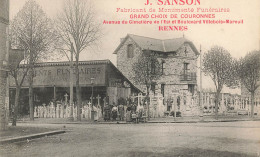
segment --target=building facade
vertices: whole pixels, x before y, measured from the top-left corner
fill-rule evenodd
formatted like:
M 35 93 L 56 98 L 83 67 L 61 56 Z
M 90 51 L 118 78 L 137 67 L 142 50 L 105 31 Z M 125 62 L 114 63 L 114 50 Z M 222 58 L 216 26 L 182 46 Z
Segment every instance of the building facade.
M 5 130 L 8 123 L 7 113 L 8 113 L 8 98 L 7 79 L 7 74 L 8 68 L 7 70 L 8 64 L 8 35 L 9 15 L 9 0 L 0 0 L 0 128 L 1 130 Z
M 161 66 L 161 75 L 159 79 L 155 81 L 154 91 L 151 92 L 155 94 L 161 93 L 165 98 L 171 97 L 175 93 L 186 91 L 194 94 L 197 89 L 197 60 L 199 55 L 198 51 L 192 42 L 184 38 L 180 38 L 163 40 L 128 34 L 126 37 L 121 39 L 121 42 L 114 52 L 117 56 L 117 66 L 120 71 L 129 79 L 133 82 L 131 79 L 134 74 L 133 70 L 133 65 L 137 63 L 138 57 L 146 50 L 148 50 L 155 53 L 159 62 Z

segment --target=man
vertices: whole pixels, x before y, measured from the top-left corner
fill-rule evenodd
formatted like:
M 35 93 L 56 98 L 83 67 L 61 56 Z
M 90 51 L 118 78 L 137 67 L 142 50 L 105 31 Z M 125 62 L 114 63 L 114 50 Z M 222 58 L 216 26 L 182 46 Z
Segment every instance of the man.
M 118 109 L 116 105 L 114 105 L 112 109 L 112 116 L 113 120 L 116 120 L 118 111 Z

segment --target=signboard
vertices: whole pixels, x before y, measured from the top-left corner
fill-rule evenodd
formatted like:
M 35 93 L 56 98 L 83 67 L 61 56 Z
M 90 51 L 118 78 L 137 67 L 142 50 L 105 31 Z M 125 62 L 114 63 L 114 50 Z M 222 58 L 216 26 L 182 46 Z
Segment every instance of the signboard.
M 69 87 L 70 79 L 70 66 L 66 65 L 62 66 L 58 65 L 53 66 L 35 67 L 34 72 L 35 78 L 34 76 L 33 85 L 35 87 L 50 86 L 54 86 Z M 79 73 L 80 85 L 83 86 L 91 86 L 91 78 L 94 78 L 94 85 L 106 86 L 105 85 L 105 69 L 106 65 L 100 64 L 102 65 L 96 64 L 94 65 L 80 65 L 79 68 Z M 25 87 L 29 86 L 28 77 L 28 73 L 23 84 Z M 15 82 L 13 78 L 11 76 L 10 79 L 10 86 L 13 87 L 15 86 Z M 76 70 L 74 67 L 73 72 L 74 76 L 73 78 L 74 86 L 76 83 L 76 78 L 75 73 L 76 75 Z M 22 74 L 21 72 L 18 74 L 21 79 Z

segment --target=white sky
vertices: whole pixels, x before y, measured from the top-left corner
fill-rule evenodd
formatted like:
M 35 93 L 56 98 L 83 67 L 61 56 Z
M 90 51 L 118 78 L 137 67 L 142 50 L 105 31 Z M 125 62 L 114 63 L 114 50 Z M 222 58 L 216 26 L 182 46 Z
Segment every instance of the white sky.
M 173 31 L 166 31 L 164 32 L 158 31 L 158 25 L 102 25 L 102 28 L 104 35 L 100 42 L 102 42 L 97 49 L 92 49 L 82 53 L 81 60 L 102 59 L 109 59 L 116 65 L 116 56 L 112 54 L 120 42 L 120 38 L 125 37 L 128 33 L 150 37 L 164 39 L 182 37 L 184 32 L 186 39 L 187 38 L 192 41 L 199 50 L 200 44 L 202 45 L 202 51 L 205 52 L 210 49 L 211 46 L 216 45 L 222 46 L 228 50 L 232 56 L 238 58 L 244 56 L 249 51 L 259 49 L 260 41 L 259 39 L 260 35 L 260 0 L 254 0 L 201 0 L 201 5 L 195 7 L 210 8 L 208 7 L 217 8 L 230 8 L 231 12 L 229 13 L 216 13 L 216 19 L 232 19 L 236 20 L 243 19 L 245 24 L 239 25 L 190 25 L 188 31 L 183 32 Z M 143 6 L 146 0 L 91 0 L 96 12 L 96 19 L 98 23 L 102 23 L 104 19 L 109 20 L 118 20 L 129 19 L 129 13 L 116 13 L 116 8 L 145 8 L 149 9 L 150 7 Z M 62 0 L 36 0 L 38 3 L 50 18 L 54 18 L 61 9 L 64 1 Z M 12 19 L 23 6 L 27 0 L 10 0 L 10 19 Z M 203 78 L 203 87 L 206 88 L 213 85 L 209 78 Z M 187 6 L 167 6 L 167 8 L 187 8 Z M 153 8 L 157 7 L 154 3 Z M 150 0 L 151 2 L 155 2 L 155 0 Z

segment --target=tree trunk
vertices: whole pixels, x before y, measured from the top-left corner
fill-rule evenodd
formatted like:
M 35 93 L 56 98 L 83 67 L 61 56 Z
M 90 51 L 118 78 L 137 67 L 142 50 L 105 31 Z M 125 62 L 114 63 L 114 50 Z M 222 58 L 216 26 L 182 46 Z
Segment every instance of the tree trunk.
M 81 121 L 81 92 L 79 84 L 79 70 L 78 63 L 79 61 L 77 56 L 76 58 L 76 90 L 77 104 L 77 120 L 80 121 Z
M 218 119 L 218 110 L 219 102 L 219 98 L 220 92 L 217 91 L 216 94 L 215 109 L 215 118 Z
M 254 115 L 254 97 L 255 93 L 253 92 L 251 92 L 251 116 L 253 119 Z
M 16 89 L 15 98 L 14 111 L 13 115 L 12 126 L 16 126 L 17 119 L 18 111 L 19 100 L 21 87 L 19 86 L 17 86 Z
M 29 104 L 30 116 L 30 120 L 34 120 L 34 111 L 33 96 L 33 71 L 31 67 L 29 74 Z

